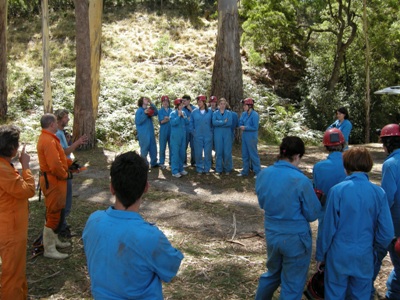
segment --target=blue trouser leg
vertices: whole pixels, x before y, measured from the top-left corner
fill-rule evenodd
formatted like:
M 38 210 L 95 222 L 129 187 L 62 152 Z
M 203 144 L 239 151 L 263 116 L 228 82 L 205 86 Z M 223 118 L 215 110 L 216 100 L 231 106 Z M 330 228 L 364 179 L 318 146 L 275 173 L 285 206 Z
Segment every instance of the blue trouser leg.
M 159 156 L 159 162 L 160 164 L 164 164 L 165 162 L 165 154 L 167 142 L 168 140 L 167 131 L 165 130 L 161 127 L 159 135 Z
M 381 247 L 377 245 L 374 250 L 374 272 L 372 280 L 371 291 L 371 299 L 375 299 L 374 298 L 375 293 L 374 282 L 380 270 L 382 264 L 382 260 L 383 260 L 387 253 L 387 249 Z
M 195 137 L 194 140 L 195 153 L 196 161 L 196 171 L 200 173 L 204 172 L 203 157 L 204 139 L 203 137 Z
M 151 166 L 153 166 L 157 165 L 157 147 L 154 135 L 153 135 L 150 140 L 150 144 L 149 148 L 151 161 L 150 162 Z
M 179 136 L 173 136 L 171 140 L 171 168 L 172 174 L 176 174 L 180 172 L 180 161 L 184 158 L 180 156 L 181 141 L 182 141 Z
M 179 149 L 179 159 L 178 168 L 179 172 L 182 172 L 184 170 L 183 165 L 184 165 L 183 161 L 186 154 L 185 136 L 183 135 L 182 135 L 180 144 Z
M 227 172 L 231 172 L 233 167 L 232 156 L 232 145 L 230 137 L 228 134 L 224 135 L 223 150 L 223 161 L 224 171 Z
M 247 142 L 244 136 L 242 136 L 242 163 L 243 167 L 241 173 L 246 176 L 248 175 L 249 171 L 249 155 Z
M 204 139 L 204 170 L 205 172 L 209 172 L 211 168 L 212 160 L 212 156 L 213 138 L 214 137 L 210 136 Z
M 190 157 L 191 157 L 190 161 L 191 165 L 194 165 L 196 163 L 195 156 L 194 138 L 193 134 L 189 133 L 190 139 L 189 138 L 190 144 L 191 153 Z
M 393 243 L 391 243 L 388 248 L 390 256 L 393 266 L 394 267 L 389 276 L 386 284 L 387 286 L 386 298 L 391 299 L 397 300 L 400 299 L 400 260 L 399 256 L 395 253 Z
M 220 131 L 216 129 L 215 131 L 214 129 L 214 141 L 216 156 L 216 160 L 215 167 L 216 167 L 215 171 L 219 173 L 223 172 L 223 137 L 220 133 Z
M 257 148 L 258 140 L 259 139 L 255 136 L 251 136 L 251 138 L 247 140 L 248 144 L 249 153 L 252 169 L 255 174 L 258 174 L 261 170 L 260 161 Z
M 144 134 L 140 134 L 138 137 L 139 141 L 140 150 L 140 154 L 147 162 L 147 156 L 150 150 L 150 138 L 148 135 Z

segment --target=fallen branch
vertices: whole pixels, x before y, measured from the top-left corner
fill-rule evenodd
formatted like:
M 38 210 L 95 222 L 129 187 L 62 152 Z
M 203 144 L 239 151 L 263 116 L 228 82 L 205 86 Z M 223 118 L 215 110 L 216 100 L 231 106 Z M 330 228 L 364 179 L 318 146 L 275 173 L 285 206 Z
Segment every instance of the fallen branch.
M 61 273 L 61 269 L 60 271 L 58 271 L 52 274 L 38 280 L 32 281 L 30 281 L 28 280 L 29 285 L 30 284 L 32 284 L 43 281 L 44 280 L 54 277 Z

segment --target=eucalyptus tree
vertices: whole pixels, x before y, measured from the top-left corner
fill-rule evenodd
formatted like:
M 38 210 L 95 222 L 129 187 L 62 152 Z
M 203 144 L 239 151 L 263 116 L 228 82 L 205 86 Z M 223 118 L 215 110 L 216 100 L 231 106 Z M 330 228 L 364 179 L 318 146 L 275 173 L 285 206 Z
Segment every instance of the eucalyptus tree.
M 0 119 L 5 120 L 7 115 L 7 94 L 8 96 L 7 87 L 7 0 L 0 0 Z
M 238 14 L 237 0 L 218 0 L 218 30 L 217 43 L 213 69 L 211 90 L 211 94 L 217 96 L 218 98 L 222 97 L 226 98 L 231 105 L 234 111 L 239 112 L 241 107 L 239 102 L 243 97 L 243 89 L 242 68 L 240 50 L 240 40 Z

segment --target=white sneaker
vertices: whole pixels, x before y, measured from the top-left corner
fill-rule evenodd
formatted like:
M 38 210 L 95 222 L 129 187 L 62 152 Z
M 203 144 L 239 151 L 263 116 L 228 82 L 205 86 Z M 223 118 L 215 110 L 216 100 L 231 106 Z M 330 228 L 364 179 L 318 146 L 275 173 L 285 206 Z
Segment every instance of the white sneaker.
M 188 173 L 188 172 L 184 170 L 185 171 L 180 172 L 181 175 L 187 175 Z
M 182 175 L 179 173 L 175 173 L 177 174 L 172 174 L 173 177 L 180 178 Z
M 236 177 L 241 177 L 246 176 L 244 174 L 240 173 L 236 175 L 238 176 Z

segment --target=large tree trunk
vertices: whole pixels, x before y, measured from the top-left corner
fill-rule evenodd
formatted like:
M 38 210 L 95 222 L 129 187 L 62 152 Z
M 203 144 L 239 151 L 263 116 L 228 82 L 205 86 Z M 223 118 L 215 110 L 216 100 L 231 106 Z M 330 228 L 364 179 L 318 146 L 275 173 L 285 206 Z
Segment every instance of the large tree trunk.
M 7 86 L 7 0 L 0 0 L 0 119 L 5 120 L 7 116 L 7 99 L 8 95 Z
M 86 148 L 94 148 L 96 139 L 95 132 L 95 120 L 97 113 L 98 106 L 99 88 L 100 49 L 101 35 L 101 16 L 103 8 L 103 0 L 75 0 L 76 28 L 76 75 L 73 132 L 76 139 L 85 133 L 89 139 Z
M 50 75 L 50 62 L 49 39 L 49 28 L 48 5 L 48 0 L 42 0 L 41 6 L 42 8 L 42 40 L 43 46 L 42 44 L 43 52 L 42 58 L 43 68 L 43 95 L 44 113 L 51 113 L 53 109 L 52 106 L 51 80 Z
M 367 9 L 367 5 L 366 0 L 363 0 L 363 28 L 365 40 L 365 67 L 366 77 L 365 88 L 366 92 L 365 105 L 365 143 L 370 143 L 370 109 L 371 105 L 370 94 L 370 67 L 371 55 L 369 41 L 368 28 Z
M 213 69 L 212 79 L 211 94 L 217 96 L 218 98 L 223 97 L 228 101 L 234 111 L 240 113 L 242 109 L 241 107 L 240 100 L 243 99 L 243 89 L 242 68 L 240 50 L 240 39 L 238 17 L 238 13 L 237 0 L 218 0 L 218 33 L 216 50 Z

